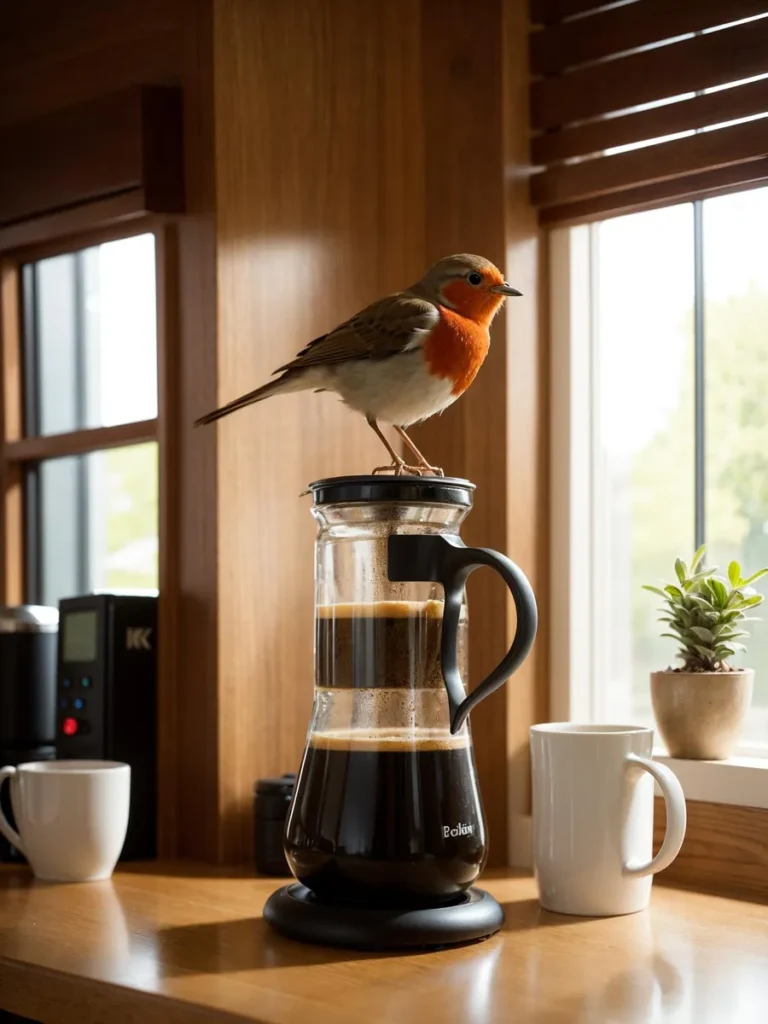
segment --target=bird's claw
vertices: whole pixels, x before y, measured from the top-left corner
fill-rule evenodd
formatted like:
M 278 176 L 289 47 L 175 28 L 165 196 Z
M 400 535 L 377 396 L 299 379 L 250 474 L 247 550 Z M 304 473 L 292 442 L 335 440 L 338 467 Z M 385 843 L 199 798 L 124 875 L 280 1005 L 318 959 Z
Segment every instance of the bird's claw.
M 393 473 L 394 476 L 406 475 L 412 475 L 421 476 L 432 475 L 444 477 L 444 472 L 441 468 L 428 465 L 411 466 L 406 464 L 403 460 L 397 460 L 386 466 L 375 467 L 372 471 L 372 475 L 376 475 L 382 473 Z

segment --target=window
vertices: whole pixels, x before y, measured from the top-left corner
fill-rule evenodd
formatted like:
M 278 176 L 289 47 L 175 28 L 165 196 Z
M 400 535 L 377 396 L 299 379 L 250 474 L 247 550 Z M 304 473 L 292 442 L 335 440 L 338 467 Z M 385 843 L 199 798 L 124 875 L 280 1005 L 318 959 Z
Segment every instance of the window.
M 558 281 L 557 261 L 566 259 L 572 287 L 578 262 L 587 299 L 572 292 L 566 334 L 553 335 L 553 374 L 563 374 L 561 356 L 571 368 L 568 388 L 576 386 L 579 364 L 587 397 L 570 394 L 574 405 L 567 423 L 559 412 L 553 425 L 570 452 L 570 493 L 569 549 L 583 571 L 571 584 L 576 603 L 568 628 L 587 637 L 571 648 L 571 679 L 582 679 L 579 711 L 601 721 L 625 719 L 651 723 L 649 672 L 674 663 L 675 642 L 659 638 L 654 597 L 641 590 L 641 583 L 669 579 L 675 556 L 688 557 L 700 542 L 707 541 L 709 562 L 724 566 L 734 557 L 751 570 L 768 562 L 768 191 L 759 189 L 553 232 L 553 280 Z M 768 621 L 753 624 L 748 660 L 756 670 L 755 692 L 744 745 L 768 750 Z M 554 474 L 565 472 L 562 447 L 555 450 Z M 553 286 L 553 322 L 557 324 L 557 305 L 561 300 Z
M 24 268 L 25 336 L 25 434 L 45 435 L 156 418 L 157 398 L 154 237 L 150 233 L 27 264 Z
M 21 438 L 11 437 L 5 451 L 18 477 L 23 500 L 23 595 L 25 601 L 55 605 L 63 597 L 98 590 L 155 590 L 158 585 L 157 350 L 155 296 L 155 235 L 142 234 L 26 263 L 20 267 L 22 330 Z

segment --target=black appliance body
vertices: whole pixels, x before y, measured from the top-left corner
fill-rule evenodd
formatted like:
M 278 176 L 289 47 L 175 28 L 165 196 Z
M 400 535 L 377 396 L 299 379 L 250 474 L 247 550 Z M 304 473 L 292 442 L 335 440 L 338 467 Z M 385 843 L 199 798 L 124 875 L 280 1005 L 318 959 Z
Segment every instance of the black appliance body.
M 27 762 L 53 759 L 55 755 L 56 721 L 56 663 L 58 612 L 53 607 L 27 605 L 15 607 L 0 607 L 0 765 L 16 765 Z M 22 861 L 24 856 L 0 835 L 0 862 Z M 14 826 L 8 786 L 3 785 L 0 800 L 4 812 Z
M 131 795 L 129 823 L 121 860 L 147 859 L 156 856 L 157 816 L 157 596 L 96 594 L 60 600 L 60 623 L 56 678 L 56 751 L 59 759 L 99 759 L 125 762 L 131 766 Z

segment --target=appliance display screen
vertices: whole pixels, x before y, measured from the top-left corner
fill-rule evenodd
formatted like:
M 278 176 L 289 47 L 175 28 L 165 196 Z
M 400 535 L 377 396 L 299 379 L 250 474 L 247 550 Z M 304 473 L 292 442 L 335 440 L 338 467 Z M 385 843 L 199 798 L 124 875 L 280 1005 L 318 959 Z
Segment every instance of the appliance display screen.
M 96 660 L 97 650 L 97 611 L 69 612 L 64 618 L 63 629 L 63 659 L 64 663 L 79 662 L 91 662 Z

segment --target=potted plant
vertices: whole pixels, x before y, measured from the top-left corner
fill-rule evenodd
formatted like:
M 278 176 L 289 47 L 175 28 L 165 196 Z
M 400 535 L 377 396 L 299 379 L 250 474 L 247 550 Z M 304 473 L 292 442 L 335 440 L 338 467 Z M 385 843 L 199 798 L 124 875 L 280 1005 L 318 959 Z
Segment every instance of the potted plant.
M 751 700 L 754 670 L 729 666 L 728 659 L 747 649 L 741 641 L 750 635 L 742 627 L 745 622 L 756 621 L 747 614 L 765 599 L 751 585 L 768 572 L 764 568 L 743 579 L 738 562 L 731 561 L 726 577 L 717 574 L 717 567 L 704 568 L 701 563 L 706 549 L 703 545 L 695 554 L 689 568 L 680 558 L 675 561 L 676 582 L 660 588 L 648 585 L 643 588 L 663 598 L 660 620 L 668 625 L 663 635 L 679 643 L 680 667 L 651 673 L 652 705 L 659 732 L 672 757 L 721 760 L 731 756 Z

